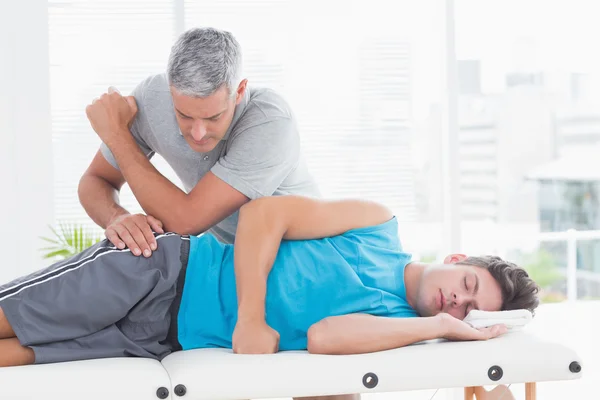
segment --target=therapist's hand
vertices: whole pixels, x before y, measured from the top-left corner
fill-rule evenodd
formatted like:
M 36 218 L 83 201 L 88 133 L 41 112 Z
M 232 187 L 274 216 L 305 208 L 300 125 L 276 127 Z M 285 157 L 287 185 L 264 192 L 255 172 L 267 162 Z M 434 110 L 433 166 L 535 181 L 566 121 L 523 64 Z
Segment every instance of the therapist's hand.
M 110 148 L 115 144 L 115 140 L 127 135 L 131 136 L 129 129 L 134 118 L 138 111 L 137 104 L 133 96 L 122 96 L 115 87 L 110 87 L 106 93 L 95 99 L 86 108 L 86 114 L 91 125 L 102 141 Z
M 476 329 L 465 322 L 452 316 L 452 315 L 444 313 L 437 314 L 442 331 L 441 337 L 450 340 L 462 341 L 487 340 L 498 336 L 505 333 L 507 330 L 506 326 L 502 325 L 496 325 L 484 328 Z
M 138 256 L 143 254 L 146 257 L 150 257 L 152 253 L 157 247 L 157 242 L 153 232 L 164 233 L 162 222 L 149 215 L 139 214 L 123 214 L 113 219 L 108 225 L 105 231 L 105 237 L 118 248 L 121 249 L 128 247 L 134 255 Z
M 270 327 L 264 320 L 257 319 L 255 320 L 238 320 L 235 327 L 232 339 L 232 347 L 234 353 L 243 354 L 265 354 L 276 353 L 278 350 L 280 336 L 278 332 Z

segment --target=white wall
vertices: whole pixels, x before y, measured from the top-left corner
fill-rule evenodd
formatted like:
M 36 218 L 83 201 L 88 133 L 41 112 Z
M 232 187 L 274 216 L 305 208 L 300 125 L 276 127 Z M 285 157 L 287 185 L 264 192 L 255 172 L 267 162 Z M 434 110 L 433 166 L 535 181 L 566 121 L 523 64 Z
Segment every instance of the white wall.
M 47 0 L 29 0 L 25 1 L 0 1 L 0 177 L 1 181 L 0 198 L 0 285 L 10 279 L 36 269 L 45 264 L 41 259 L 38 249 L 44 245 L 39 236 L 47 233 L 47 226 L 52 223 L 52 148 L 49 93 L 48 37 L 47 26 Z

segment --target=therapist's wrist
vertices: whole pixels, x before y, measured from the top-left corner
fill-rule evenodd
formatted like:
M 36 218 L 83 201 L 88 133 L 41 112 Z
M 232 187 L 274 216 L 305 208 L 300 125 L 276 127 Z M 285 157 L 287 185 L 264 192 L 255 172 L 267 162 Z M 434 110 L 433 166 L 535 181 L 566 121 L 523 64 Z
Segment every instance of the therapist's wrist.
M 110 215 L 108 219 L 106 226 L 107 227 L 111 225 L 117 220 L 125 215 L 130 215 L 130 213 L 125 209 L 119 205 L 115 203 L 111 208 Z

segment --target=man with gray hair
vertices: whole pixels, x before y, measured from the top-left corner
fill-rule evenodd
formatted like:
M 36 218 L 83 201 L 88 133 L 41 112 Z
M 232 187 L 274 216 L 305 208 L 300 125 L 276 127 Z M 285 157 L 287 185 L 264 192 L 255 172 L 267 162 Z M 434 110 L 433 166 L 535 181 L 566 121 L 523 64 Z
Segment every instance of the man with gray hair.
M 134 255 L 149 257 L 158 247 L 153 231 L 160 233 L 167 231 L 195 235 L 208 230 L 224 243 L 233 243 L 240 207 L 249 201 L 266 196 L 291 194 L 319 197 L 319 190 L 302 157 L 296 121 L 288 104 L 273 90 L 247 87 L 247 79 L 241 79 L 242 56 L 239 44 L 230 33 L 211 28 L 196 28 L 183 33 L 172 47 L 167 73 L 149 77 L 136 87 L 132 96 L 123 97 L 114 87 L 86 107 L 86 115 L 103 144 L 81 179 L 78 192 L 81 203 L 90 217 L 104 229 L 107 239 L 119 249 L 129 247 Z M 185 193 L 158 172 L 148 159 L 158 153 L 169 163 L 184 185 Z M 126 181 L 146 214 L 131 214 L 118 203 L 118 192 Z M 360 398 L 360 394 L 322 397 L 331 400 Z
M 106 237 L 118 248 L 129 247 L 135 255 L 149 256 L 157 245 L 152 232 L 172 231 L 181 234 L 198 234 L 209 230 L 223 242 L 232 243 L 237 223 L 237 211 L 245 202 L 264 196 L 293 194 L 318 197 L 318 188 L 302 157 L 297 123 L 289 106 L 281 96 L 272 90 L 247 87 L 247 80 L 241 78 L 242 56 L 240 46 L 231 33 L 211 28 L 196 28 L 183 33 L 172 47 L 167 73 L 148 77 L 134 89 L 133 96 L 122 97 L 113 87 L 86 108 L 87 117 L 103 144 L 80 181 L 78 192 L 81 204 L 92 219 L 105 230 Z M 119 204 L 117 193 L 126 181 L 146 214 L 132 215 Z M 159 154 L 168 162 L 183 184 L 185 192 L 160 174 L 148 160 L 155 154 Z

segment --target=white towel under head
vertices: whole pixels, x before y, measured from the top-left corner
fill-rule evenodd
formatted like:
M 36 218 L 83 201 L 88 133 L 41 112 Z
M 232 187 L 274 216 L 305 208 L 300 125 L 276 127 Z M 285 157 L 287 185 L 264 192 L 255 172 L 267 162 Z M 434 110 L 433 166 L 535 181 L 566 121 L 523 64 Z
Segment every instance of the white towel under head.
M 470 311 L 464 321 L 475 328 L 489 327 L 498 324 L 504 324 L 509 331 L 520 329 L 531 321 L 533 317 L 532 313 L 526 309 L 520 309 L 516 310 L 494 311 L 488 311 L 474 310 Z

